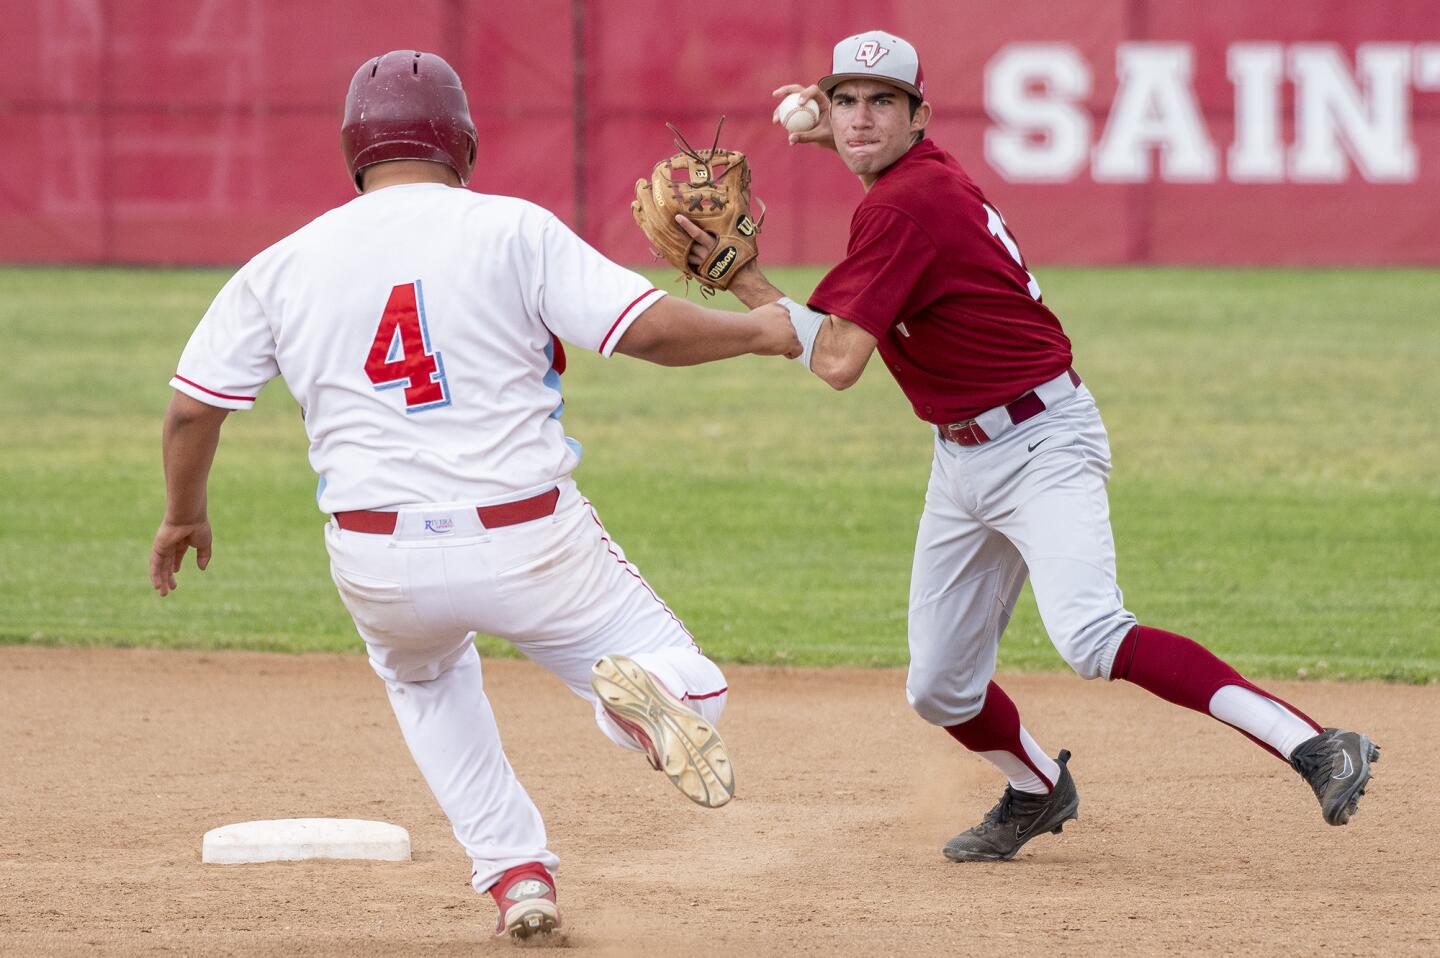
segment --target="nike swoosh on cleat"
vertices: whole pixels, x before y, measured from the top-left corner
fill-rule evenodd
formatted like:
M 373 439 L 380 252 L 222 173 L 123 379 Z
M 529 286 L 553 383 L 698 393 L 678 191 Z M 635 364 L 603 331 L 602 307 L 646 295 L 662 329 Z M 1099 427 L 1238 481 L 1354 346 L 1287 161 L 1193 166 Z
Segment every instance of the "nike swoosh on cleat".
M 1052 436 L 1047 436 L 1032 444 L 1027 445 L 1027 452 L 1033 452 L 1040 445 L 1048 440 Z
M 1354 773 L 1354 766 L 1347 750 L 1342 753 L 1344 759 L 1343 770 L 1343 774 L 1338 774 L 1332 775 L 1332 779 L 1339 780 L 1343 780 L 1351 778 Z
M 1031 837 L 1038 832 L 1037 827 L 1041 820 L 1038 816 L 1030 825 L 1027 829 L 1022 830 L 1018 824 L 1015 827 L 1016 840 L 1020 842 L 1026 841 Z

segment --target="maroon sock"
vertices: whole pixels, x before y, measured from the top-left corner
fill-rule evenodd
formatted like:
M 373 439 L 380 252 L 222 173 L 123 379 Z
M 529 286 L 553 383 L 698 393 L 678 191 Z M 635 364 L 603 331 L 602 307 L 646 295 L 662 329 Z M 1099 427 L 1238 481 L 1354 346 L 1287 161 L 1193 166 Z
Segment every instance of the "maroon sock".
M 988 685 L 984 702 L 980 713 L 964 723 L 944 727 L 946 731 L 968 750 L 976 752 L 1003 751 L 1011 753 L 1033 772 L 1050 790 L 1055 784 L 1050 777 L 1042 773 L 1028 754 L 1020 738 L 1021 724 L 1017 708 L 1011 698 L 992 680 Z
M 1278 703 L 1313 727 L 1318 734 L 1324 729 L 1302 712 L 1283 700 L 1249 682 L 1232 667 L 1189 638 L 1158 629 L 1137 625 L 1126 635 L 1117 651 L 1110 678 L 1126 680 L 1172 703 L 1209 715 L 1209 703 L 1219 689 L 1229 685 L 1239 686 Z M 1283 759 L 1275 749 L 1241 730 L 1236 729 L 1268 751 Z

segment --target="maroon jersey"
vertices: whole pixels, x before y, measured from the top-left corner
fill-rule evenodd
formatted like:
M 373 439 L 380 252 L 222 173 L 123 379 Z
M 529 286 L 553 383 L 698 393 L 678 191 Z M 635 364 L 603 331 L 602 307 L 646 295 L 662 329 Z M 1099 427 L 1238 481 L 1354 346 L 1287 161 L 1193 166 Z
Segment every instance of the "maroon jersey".
M 938 424 L 958 422 L 1012 401 L 1039 384 L 1062 374 L 1072 363 L 1071 345 L 1056 316 L 1040 300 L 1039 291 L 1002 219 L 955 159 L 925 138 L 880 175 L 853 215 L 846 257 L 825 276 L 808 302 L 811 308 L 850 320 L 877 338 L 878 351 L 922 420 Z

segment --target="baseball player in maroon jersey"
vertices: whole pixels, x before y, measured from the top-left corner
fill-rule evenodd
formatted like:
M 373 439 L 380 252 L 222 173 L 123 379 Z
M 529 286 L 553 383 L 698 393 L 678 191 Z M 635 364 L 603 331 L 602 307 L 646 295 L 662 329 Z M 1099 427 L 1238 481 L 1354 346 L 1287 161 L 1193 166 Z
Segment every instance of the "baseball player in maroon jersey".
M 808 368 L 836 390 L 851 386 L 876 351 L 935 437 L 933 465 L 916 545 L 910 594 L 908 700 L 920 715 L 996 765 L 1009 781 L 1002 798 L 979 824 L 950 840 L 943 853 L 954 861 L 1009 860 L 1030 839 L 1077 817 L 1078 795 L 1063 749 L 1053 759 L 1023 727 L 1015 704 L 993 680 L 997 647 L 1028 573 L 1046 631 L 1062 656 L 1083 678 L 1125 679 L 1166 700 L 1224 721 L 1293 767 L 1312 785 L 1327 823 L 1341 826 L 1354 814 L 1379 751 L 1364 734 L 1324 727 L 1256 685 L 1188 637 L 1136 622 L 1119 590 L 1106 491 L 1111 452 L 1095 402 L 1072 363 L 1071 345 L 1004 221 L 957 161 L 923 134 L 931 113 L 916 49 L 898 37 L 877 30 L 843 39 L 834 49 L 832 71 L 814 86 L 786 85 L 775 96 L 796 92 L 819 103 L 822 119 L 812 131 L 790 134 L 790 141 L 832 148 L 867 191 L 852 220 L 846 257 L 825 276 L 805 307 L 782 296 L 753 263 L 739 273 L 729 289 L 751 307 L 778 300 L 789 308 Z M 688 224 L 699 255 L 709 237 Z
M 775 305 L 743 315 L 707 309 L 656 290 L 647 279 L 602 257 L 546 210 L 519 199 L 466 191 L 480 146 L 459 77 L 434 54 L 403 50 L 376 57 L 356 70 L 346 101 L 341 148 L 359 195 L 250 259 L 218 294 L 181 355 L 163 435 L 168 507 L 151 549 L 150 581 L 165 596 L 189 547 L 204 570 L 212 552 L 205 490 L 222 423 L 230 411 L 251 409 L 263 385 L 281 375 L 303 413 L 333 579 L 386 691 L 409 750 L 471 859 L 473 888 L 495 898 L 498 934 L 526 938 L 560 925 L 553 873 L 558 865 L 539 811 L 507 762 L 473 641 L 476 629 L 507 640 L 590 703 L 601 732 L 619 747 L 642 753 L 689 799 L 708 808 L 724 805 L 734 796 L 735 774 L 716 728 L 727 698 L 726 679 L 615 543 L 571 477 L 582 450 L 562 429 L 563 341 L 608 357 L 617 352 L 665 365 L 685 365 L 749 353 L 796 355 L 800 351 L 784 309 Z

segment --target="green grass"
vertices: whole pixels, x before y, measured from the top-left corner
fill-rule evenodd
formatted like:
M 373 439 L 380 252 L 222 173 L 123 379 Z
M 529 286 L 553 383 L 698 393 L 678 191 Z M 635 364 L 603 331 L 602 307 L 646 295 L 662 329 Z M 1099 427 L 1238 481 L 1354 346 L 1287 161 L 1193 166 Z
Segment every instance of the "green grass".
M 1434 325 L 1440 273 L 1415 271 L 1052 270 L 1040 271 L 1047 297 L 1076 343 L 1076 364 L 1102 406 L 1115 452 L 1111 494 L 1122 588 L 1141 620 L 1194 636 L 1245 670 L 1259 675 L 1369 677 L 1425 682 L 1440 674 L 1434 624 L 1440 616 L 1440 336 Z M 268 386 L 255 412 L 229 418 L 210 489 L 217 554 L 207 574 L 186 567 L 179 592 L 163 601 L 151 594 L 146 572 L 149 541 L 164 506 L 158 432 L 174 362 L 190 330 L 226 276 L 218 272 L 0 269 L 0 330 L 13 358 L 0 391 L 0 641 L 279 650 L 360 650 L 329 579 L 301 422 L 282 382 Z M 566 427 L 587 449 L 577 479 L 628 553 L 711 653 L 726 661 L 899 666 L 906 661 L 905 608 L 910 555 L 928 473 L 929 436 L 878 364 L 852 390 L 836 394 L 792 364 L 754 358 L 679 371 L 569 352 Z M 1026 597 L 1001 646 L 1004 668 L 1063 668 Z M 774 272 L 793 295 L 808 292 L 818 271 Z

